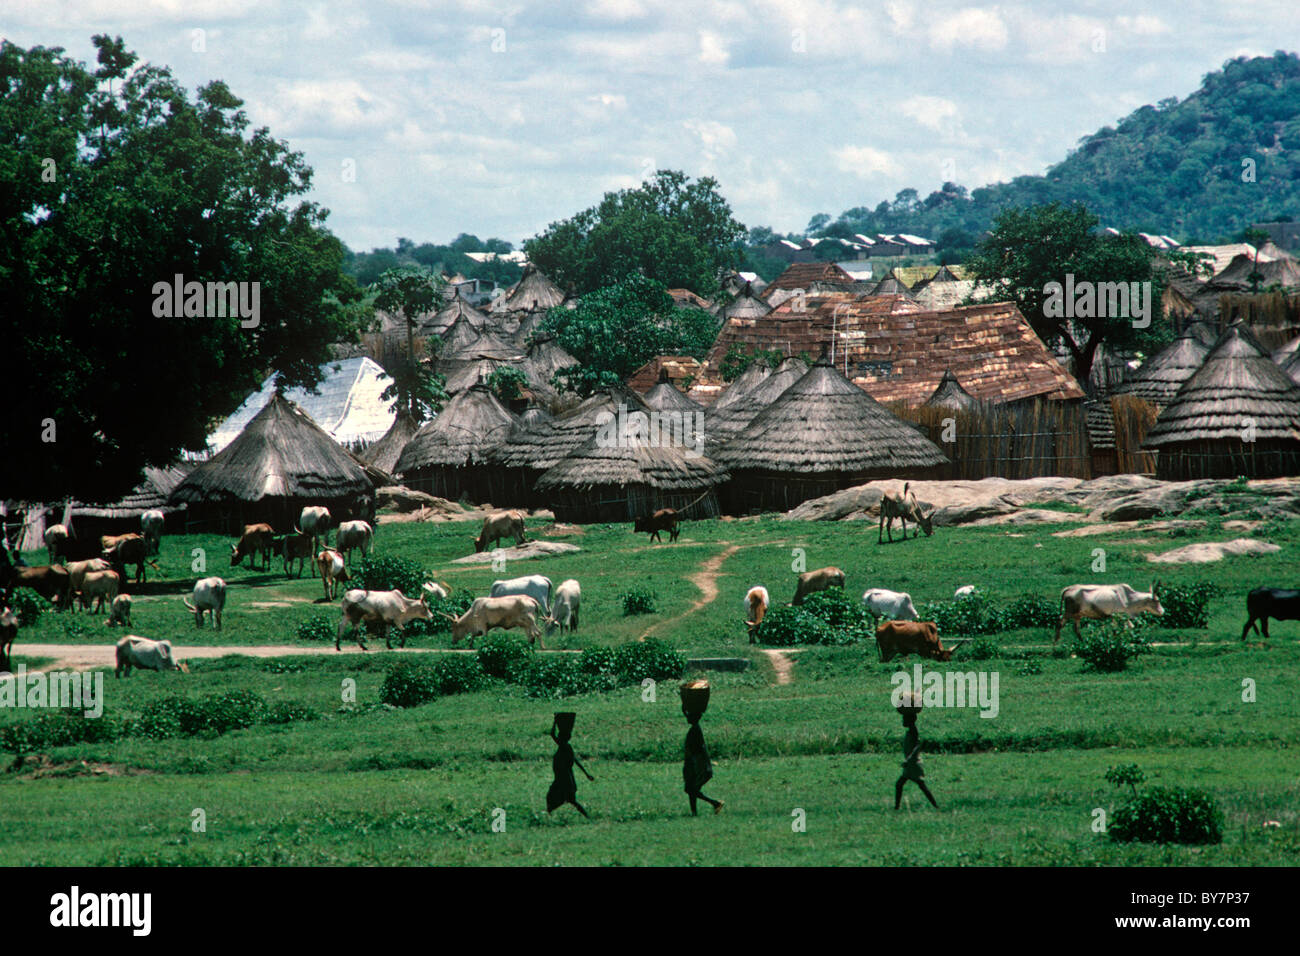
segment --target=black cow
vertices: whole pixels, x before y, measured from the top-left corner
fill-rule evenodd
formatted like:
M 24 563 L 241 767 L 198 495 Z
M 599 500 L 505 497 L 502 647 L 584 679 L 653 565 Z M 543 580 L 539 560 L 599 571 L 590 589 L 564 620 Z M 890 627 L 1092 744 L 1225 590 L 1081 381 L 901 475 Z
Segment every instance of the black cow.
M 1248 632 L 1258 621 L 1262 621 L 1263 628 L 1262 633 L 1265 640 L 1269 639 L 1268 622 L 1269 617 L 1279 620 L 1300 620 L 1300 590 L 1260 587 L 1249 592 L 1246 601 L 1248 620 L 1243 628 L 1242 639 L 1244 641 Z

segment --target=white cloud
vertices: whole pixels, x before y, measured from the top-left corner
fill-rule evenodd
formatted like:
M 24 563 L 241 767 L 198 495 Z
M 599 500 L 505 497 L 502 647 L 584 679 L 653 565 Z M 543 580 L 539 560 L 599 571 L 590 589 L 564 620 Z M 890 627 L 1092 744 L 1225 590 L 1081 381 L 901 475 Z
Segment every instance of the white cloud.
M 931 46 L 939 50 L 950 51 L 959 45 L 994 51 L 1007 47 L 1008 31 L 997 8 L 982 8 L 968 7 L 946 15 L 938 12 L 933 18 L 929 33 Z
M 1152 35 L 1170 32 L 1170 26 L 1157 16 L 1145 15 L 1129 16 L 1121 15 L 1116 18 L 1116 23 L 1119 29 L 1138 35 Z
M 867 146 L 846 146 L 833 150 L 831 154 L 837 168 L 843 172 L 865 179 L 881 176 L 896 176 L 902 174 L 903 168 L 890 154 L 876 148 Z
M 915 95 L 902 102 L 899 107 L 901 113 L 921 125 L 938 132 L 942 132 L 954 129 L 960 114 L 960 110 L 956 103 L 951 100 L 935 96 Z
M 723 65 L 727 63 L 730 55 L 721 36 L 702 29 L 699 33 L 699 61 L 707 65 Z
M 586 6 L 587 15 L 600 19 L 619 21 L 643 18 L 648 14 L 645 6 L 638 0 L 592 0 Z

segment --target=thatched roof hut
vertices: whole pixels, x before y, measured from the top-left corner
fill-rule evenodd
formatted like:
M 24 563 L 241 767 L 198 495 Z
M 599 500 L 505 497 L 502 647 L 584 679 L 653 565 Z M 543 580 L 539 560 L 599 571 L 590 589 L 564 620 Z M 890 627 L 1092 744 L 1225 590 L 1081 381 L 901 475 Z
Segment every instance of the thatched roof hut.
M 683 510 L 690 508 L 690 517 L 715 517 L 720 513 L 715 488 L 729 477 L 726 471 L 708 458 L 679 445 L 659 443 L 643 434 L 632 432 L 609 442 L 595 436 L 537 478 L 536 492 L 544 498 L 560 522 L 605 522 L 630 521 L 667 507 Z
M 908 286 L 892 272 L 882 278 L 870 291 L 869 295 L 902 295 L 908 298 L 912 298 L 912 293 Z
M 644 400 L 653 410 L 664 412 L 676 411 L 686 414 L 692 414 L 702 410 L 702 406 L 691 399 L 672 384 L 667 368 L 660 367 L 658 382 L 644 394 Z
M 549 335 L 536 335 L 520 367 L 533 389 L 544 395 L 554 394 L 555 388 L 551 383 L 555 373 L 578 364 L 578 360 L 558 344 L 554 337 Z
M 734 299 L 721 309 L 721 315 L 724 320 L 732 318 L 753 319 L 763 317 L 772 311 L 772 307 L 755 293 L 750 283 L 746 283 Z
M 1115 394 L 1133 394 L 1161 407 L 1169 403 L 1181 387 L 1201 366 L 1210 350 L 1189 328 L 1178 339 L 1142 365 L 1132 377 L 1115 389 Z
M 525 267 L 519 282 L 493 306 L 493 311 L 544 311 L 559 305 L 566 299 L 564 293 L 539 270 L 530 264 Z
M 210 459 L 196 466 L 173 491 L 170 502 L 189 505 L 191 518 L 202 523 L 211 522 L 227 531 L 241 530 L 244 523 L 267 521 L 278 531 L 289 531 L 304 505 L 325 505 L 337 521 L 364 515 L 368 509 L 363 499 L 373 500 L 374 485 L 365 468 L 301 409 L 277 393 L 232 442 Z
M 418 431 L 421 425 L 404 410 L 400 410 L 388 432 L 358 455 L 362 460 L 390 474 L 396 474 L 397 461 L 407 444 Z
M 1169 480 L 1244 476 L 1254 478 L 1300 474 L 1300 387 L 1277 365 L 1243 324 L 1235 321 L 1224 333 L 1199 368 L 1179 389 L 1145 437 L 1144 448 L 1158 450 L 1157 477 Z
M 737 403 L 743 402 L 750 393 L 772 374 L 772 370 L 764 359 L 754 359 L 737 378 L 732 381 L 709 407 L 711 413 L 715 414 Z
M 448 304 L 438 311 L 420 322 L 419 328 L 420 334 L 434 334 L 444 336 L 456 321 L 463 318 L 473 328 L 481 330 L 487 327 L 489 320 L 485 313 L 471 305 L 458 288 Z
M 878 477 L 925 477 L 949 459 L 915 428 L 899 419 L 835 369 L 824 354 L 809 371 L 747 425 L 744 431 L 712 453 L 715 460 L 732 472 L 732 481 L 724 491 L 724 504 L 732 513 L 747 513 L 756 510 L 787 510 L 804 501 Z
M 924 407 L 946 408 L 957 411 L 976 412 L 980 407 L 980 402 L 963 388 L 951 369 L 946 369 L 933 394 L 923 403 Z
M 492 391 L 481 385 L 475 385 L 455 396 L 435 419 L 425 424 L 408 443 L 397 462 L 397 469 L 409 487 L 452 500 L 464 497 L 479 503 L 489 500 L 488 487 L 489 453 L 503 442 L 519 424 L 519 419 L 503 405 Z
M 787 357 L 767 376 L 744 394 L 740 400 L 724 405 L 720 401 L 708 409 L 705 430 L 709 447 L 715 447 L 723 443 L 739 432 L 761 412 L 773 403 L 791 386 L 806 374 L 810 368 L 804 361 L 796 357 Z
M 92 540 L 103 534 L 118 534 L 141 531 L 140 519 L 145 511 L 162 510 L 169 524 L 179 520 L 185 507 L 169 503 L 169 496 L 192 469 L 192 464 L 183 462 L 166 468 L 145 467 L 143 480 L 129 493 L 117 501 L 106 503 L 69 502 L 64 511 L 65 522 L 81 539 Z

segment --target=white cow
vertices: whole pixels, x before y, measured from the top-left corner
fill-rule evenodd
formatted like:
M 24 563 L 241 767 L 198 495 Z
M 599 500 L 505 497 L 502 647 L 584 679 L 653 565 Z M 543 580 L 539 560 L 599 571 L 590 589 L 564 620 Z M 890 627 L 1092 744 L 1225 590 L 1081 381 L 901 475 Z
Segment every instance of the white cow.
M 127 594 L 118 594 L 112 601 L 109 616 L 106 622 L 107 626 L 115 626 L 120 625 L 126 627 L 131 626 L 131 596 Z
M 412 620 L 432 620 L 433 613 L 421 598 L 414 599 L 406 598 L 400 590 L 386 591 L 370 591 L 362 589 L 350 589 L 344 593 L 341 607 L 342 613 L 336 637 L 336 650 L 341 650 L 340 644 L 345 628 L 356 631 L 358 642 L 363 650 L 367 649 L 358 627 L 362 623 L 377 626 L 379 636 L 384 638 L 389 649 L 392 641 L 387 637 L 387 628 L 393 624 L 402 632 L 401 645 L 405 646 L 404 624 Z
M 129 678 L 132 667 L 157 671 L 179 670 L 183 672 L 189 672 L 186 664 L 175 660 L 172 647 L 169 641 L 157 641 L 133 635 L 129 635 L 116 642 L 116 664 L 115 677 L 121 677 L 124 670 Z
M 48 551 L 50 565 L 58 564 L 58 559 L 65 549 L 66 543 L 70 535 L 67 526 L 60 524 L 56 524 L 47 528 L 44 533 L 43 539 Z
M 335 549 L 345 555 L 350 562 L 352 549 L 360 548 L 364 557 L 368 555 L 371 549 L 373 540 L 373 529 L 370 524 L 362 520 L 340 522 L 336 536 Z
M 313 550 L 319 550 L 318 539 L 328 544 L 328 533 L 332 525 L 332 517 L 328 509 L 323 506 L 307 506 L 302 509 L 296 529 L 298 533 L 313 536 Z
M 869 610 L 878 617 L 887 620 L 918 620 L 919 616 L 909 594 L 877 588 L 867 590 L 863 595 L 862 600 Z
M 199 580 L 193 588 L 193 603 L 185 599 L 186 606 L 195 614 L 197 628 L 203 626 L 205 611 L 210 612 L 215 629 L 220 630 L 222 626 L 222 616 L 226 595 L 226 581 L 216 576 Z
M 977 596 L 977 588 L 973 585 L 966 585 L 957 588 L 954 594 L 954 600 L 960 600 L 964 598 L 973 597 Z
M 451 632 L 453 644 L 468 638 L 472 647 L 474 638 L 484 635 L 493 628 L 508 629 L 519 628 L 525 630 L 527 636 L 541 648 L 545 649 L 537 619 L 541 609 L 537 600 L 526 594 L 477 598 L 468 610 L 458 618 L 444 614 L 451 622 Z M 546 615 L 544 619 L 549 629 L 553 619 Z
M 745 620 L 751 644 L 755 643 L 755 637 L 759 626 L 762 622 L 770 605 L 770 597 L 766 588 L 759 584 L 750 588 L 745 596 L 744 603 L 746 615 Z
M 69 574 L 69 593 L 73 595 L 82 590 L 85 576 L 90 572 L 108 571 L 112 569 L 111 563 L 107 560 L 100 558 L 68 562 L 64 565 Z
M 331 549 L 323 549 L 316 557 L 316 564 L 321 574 L 326 600 L 332 602 L 335 598 L 339 582 L 349 580 L 343 557 L 338 551 Z
M 1132 617 L 1139 613 L 1148 612 L 1161 616 L 1165 613 L 1158 597 L 1159 581 L 1155 581 L 1150 592 L 1140 592 L 1127 584 L 1107 585 L 1072 585 L 1064 588 L 1061 595 L 1062 615 L 1056 628 L 1054 643 L 1059 642 L 1061 628 L 1067 620 L 1072 621 L 1076 637 L 1080 636 L 1079 623 L 1081 619 L 1103 619 L 1116 615 Z
M 164 513 L 160 510 L 151 510 L 143 513 L 141 517 L 142 532 L 147 544 L 149 554 L 158 554 L 160 550 L 160 542 L 165 523 Z
M 450 586 L 430 581 L 425 583 L 422 588 L 422 594 L 426 603 L 434 599 L 441 600 L 446 600 L 452 589 Z
M 555 589 L 554 602 L 551 613 L 551 621 L 548 625 L 548 631 L 558 628 L 562 634 L 565 630 L 576 631 L 578 626 L 581 597 L 580 583 L 572 578 L 564 581 Z
M 513 595 L 526 595 L 536 600 L 544 615 L 550 616 L 551 597 L 553 592 L 552 582 L 548 577 L 541 575 L 532 575 L 511 579 L 493 581 L 490 591 L 490 597 L 501 597 Z
M 110 605 L 116 598 L 121 590 L 122 580 L 119 574 L 111 569 L 103 571 L 88 571 L 83 576 L 80 600 L 83 610 L 89 610 L 93 601 L 95 604 L 94 613 L 100 613 L 104 608 L 106 603 Z

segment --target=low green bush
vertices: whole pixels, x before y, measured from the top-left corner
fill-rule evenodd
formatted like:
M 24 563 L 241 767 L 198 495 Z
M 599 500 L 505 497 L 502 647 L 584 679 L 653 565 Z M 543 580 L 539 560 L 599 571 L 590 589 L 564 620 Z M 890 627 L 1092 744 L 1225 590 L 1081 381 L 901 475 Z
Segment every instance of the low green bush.
M 562 698 L 588 692 L 596 686 L 598 677 L 584 672 L 568 654 L 563 656 L 539 657 L 531 661 L 521 681 L 528 696 L 539 698 Z
M 372 554 L 362 559 L 350 569 L 350 586 L 370 590 L 401 590 L 406 597 L 418 597 L 421 593 L 424 582 L 432 577 L 417 563 L 396 555 L 377 555 Z
M 1170 629 L 1183 628 L 1207 629 L 1209 622 L 1209 604 L 1212 599 L 1222 594 L 1222 588 L 1213 582 L 1196 582 L 1192 584 L 1161 586 L 1159 597 L 1165 613 L 1158 620 L 1159 626 Z
M 662 641 L 652 638 L 643 641 L 626 643 L 615 649 L 614 672 L 621 686 L 639 684 L 647 678 L 657 681 L 681 677 L 685 670 L 686 660 L 681 654 Z
M 44 712 L 25 720 L 0 726 L 0 750 L 18 755 L 85 742 L 97 743 L 116 739 L 121 733 L 121 724 L 105 715 L 95 718 L 86 717 L 83 710 L 71 709 Z
M 333 640 L 337 634 L 338 620 L 317 614 L 300 622 L 297 627 L 297 638 L 300 640 L 317 642 Z
M 622 594 L 620 599 L 626 616 L 655 613 L 657 606 L 657 594 L 652 590 L 645 588 L 634 588 Z
M 1037 594 L 1027 593 L 1015 598 L 997 612 L 998 629 L 1002 631 L 1022 629 L 1041 629 L 1054 628 L 1060 618 L 1060 600 L 1047 598 Z
M 862 602 L 851 597 L 841 588 L 831 588 L 808 597 L 800 608 L 806 612 L 823 620 L 832 631 L 829 635 L 819 631 L 814 634 L 821 640 L 801 643 L 848 644 L 873 637 L 877 621 L 875 616 Z
M 1221 843 L 1224 817 L 1214 798 L 1205 791 L 1177 786 L 1150 786 L 1138 792 L 1117 809 L 1108 828 L 1110 839 L 1119 842 L 1170 843 L 1200 845 Z
M 31 588 L 19 588 L 11 595 L 10 606 L 18 617 L 20 626 L 25 627 L 31 627 L 35 625 L 43 613 L 53 608 L 53 604 Z
M 801 644 L 835 644 L 839 642 L 836 632 L 823 618 L 800 607 L 789 605 L 780 605 L 770 609 L 759 626 L 755 635 L 758 643 L 779 647 L 793 646 Z
M 1146 640 L 1140 627 L 1130 627 L 1127 618 L 1110 618 L 1103 622 L 1082 628 L 1080 636 L 1075 638 L 1071 646 L 1074 653 L 1085 662 L 1085 669 L 1101 672 L 1119 672 L 1125 670 L 1130 660 L 1146 650 Z
M 490 677 L 516 683 L 527 671 L 535 655 L 531 643 L 525 639 L 505 634 L 498 634 L 485 637 L 477 652 L 478 660 L 484 672 Z
M 433 700 L 438 696 L 438 680 L 431 666 L 421 661 L 401 661 L 392 667 L 382 681 L 379 693 L 381 702 L 396 707 L 404 708 L 418 706 Z

